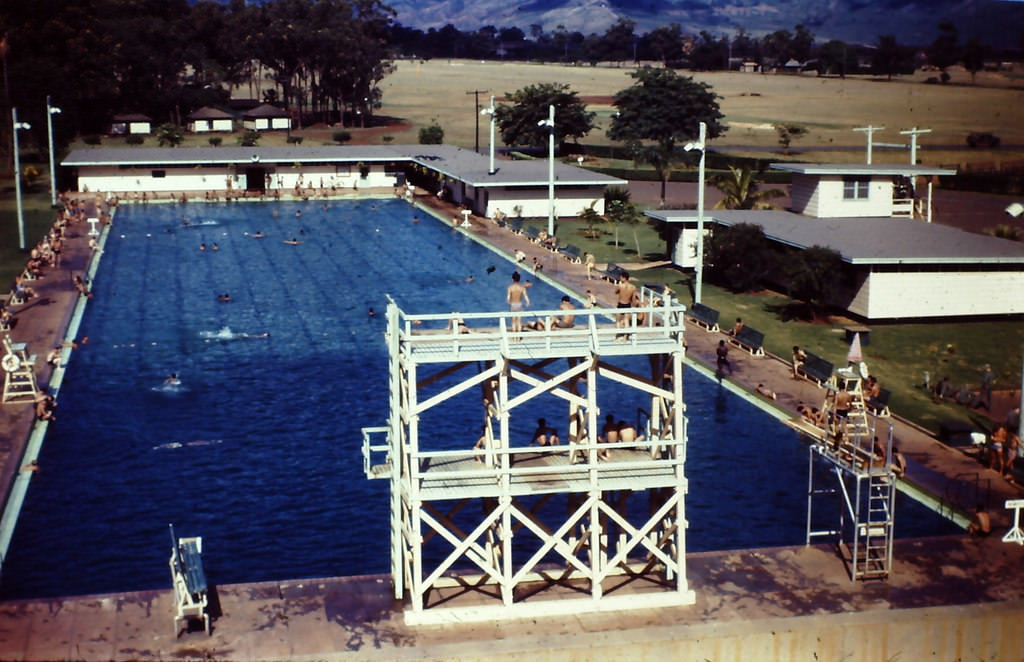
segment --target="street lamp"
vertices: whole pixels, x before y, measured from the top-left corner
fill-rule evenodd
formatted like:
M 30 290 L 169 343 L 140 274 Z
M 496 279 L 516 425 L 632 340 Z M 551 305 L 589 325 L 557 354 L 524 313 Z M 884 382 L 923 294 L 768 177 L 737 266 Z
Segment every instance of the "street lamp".
M 698 201 L 697 252 L 695 269 L 696 273 L 696 281 L 694 297 L 694 304 L 701 304 L 701 299 L 703 275 L 704 251 L 703 245 L 704 241 L 704 197 L 705 175 L 706 133 L 706 122 L 699 122 L 699 140 L 688 142 L 684 147 L 684 151 L 700 150 L 700 157 L 698 171 L 699 186 L 698 191 Z
M 548 236 L 554 236 L 554 167 L 555 109 L 554 105 L 549 105 L 549 115 L 548 119 L 539 121 L 537 126 L 547 126 L 549 129 L 549 184 L 548 188 L 549 206 L 548 231 Z
M 51 206 L 55 208 L 57 199 L 56 191 L 55 164 L 52 116 L 62 112 L 60 108 L 52 106 L 49 94 L 46 99 L 47 111 L 48 144 L 49 148 L 50 183 L 51 187 Z
M 479 111 L 481 115 L 490 115 L 490 140 L 489 169 L 488 174 L 492 176 L 495 172 L 495 113 L 494 96 L 490 96 L 490 106 Z
M 28 130 L 31 128 L 30 124 L 18 121 L 17 112 L 16 108 L 12 106 L 14 169 L 14 173 L 16 193 L 16 206 L 19 234 L 19 250 L 24 251 L 26 247 L 25 242 L 24 223 L 20 179 L 21 177 L 18 138 L 18 130 Z

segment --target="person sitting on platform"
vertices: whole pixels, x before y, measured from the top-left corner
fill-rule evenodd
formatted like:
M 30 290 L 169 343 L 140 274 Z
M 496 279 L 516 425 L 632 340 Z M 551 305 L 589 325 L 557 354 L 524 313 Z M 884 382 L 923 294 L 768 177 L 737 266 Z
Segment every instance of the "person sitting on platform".
M 472 333 L 466 324 L 463 318 L 459 317 L 457 313 L 453 311 L 452 316 L 449 320 L 446 329 L 448 331 L 455 331 L 460 334 Z
M 619 440 L 619 425 L 612 414 L 608 414 L 604 425 L 598 438 L 598 443 L 617 443 Z M 601 460 L 609 460 L 611 457 L 610 451 L 605 449 L 598 452 L 598 458 Z
M 645 437 L 641 434 L 638 434 L 636 429 L 633 425 L 620 420 L 617 425 L 619 441 L 624 442 L 630 442 L 643 441 Z
M 36 394 L 35 403 L 35 415 L 40 420 L 56 421 L 56 417 L 53 413 L 57 405 L 52 395 L 40 392 Z
M 952 395 L 953 389 L 950 384 L 948 376 L 943 376 L 941 380 L 936 384 L 933 390 L 934 397 L 933 399 L 937 401 Z
M 974 537 L 987 537 L 991 532 L 991 520 L 983 504 L 979 503 L 976 507 L 975 514 L 968 528 L 968 534 Z
M 873 375 L 869 375 L 866 381 L 864 389 L 864 397 L 870 399 L 877 399 L 881 394 L 881 385 Z
M 530 445 L 536 444 L 540 446 L 550 446 L 559 445 L 560 441 L 557 432 L 554 428 L 547 425 L 545 418 L 539 418 L 537 422 L 537 428 L 533 433 Z
M 892 463 L 891 467 L 894 473 L 898 477 L 902 477 L 905 475 L 907 466 L 906 459 L 895 444 L 893 444 L 892 451 Z
M 553 319 L 549 329 L 545 320 L 538 318 L 523 327 L 527 329 L 541 331 L 547 330 L 572 328 L 574 325 L 575 315 L 567 312 L 561 316 Z M 562 298 L 559 309 L 565 311 L 574 311 L 575 309 L 569 296 L 565 294 Z
M 90 298 L 94 295 L 92 293 L 89 289 L 87 284 L 82 277 L 78 275 L 73 275 L 73 282 L 76 288 L 80 294 Z

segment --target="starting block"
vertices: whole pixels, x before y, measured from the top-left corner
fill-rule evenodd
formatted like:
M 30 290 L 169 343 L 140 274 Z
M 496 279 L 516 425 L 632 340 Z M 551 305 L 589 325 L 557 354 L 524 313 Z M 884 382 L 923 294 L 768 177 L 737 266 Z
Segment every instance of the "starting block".
M 1020 522 L 1020 509 L 1024 507 L 1024 499 L 1006 500 L 1005 505 L 1006 509 L 1014 509 L 1014 521 L 1013 526 L 1002 538 L 1002 542 L 1015 542 L 1024 546 L 1024 530 L 1021 529 Z
M 100 233 L 97 228 L 97 224 L 99 223 L 99 218 L 94 217 L 92 218 L 88 218 L 87 221 L 90 225 L 90 229 L 88 232 L 88 236 L 94 237 L 99 236 Z

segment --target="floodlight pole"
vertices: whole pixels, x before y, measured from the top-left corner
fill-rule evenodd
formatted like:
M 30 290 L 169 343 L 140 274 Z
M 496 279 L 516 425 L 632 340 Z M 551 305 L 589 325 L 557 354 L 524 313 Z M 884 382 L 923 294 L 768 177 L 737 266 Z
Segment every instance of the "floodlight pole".
M 538 122 L 538 126 L 547 126 L 549 129 L 549 181 L 548 192 L 549 202 L 548 235 L 554 237 L 554 160 L 555 118 L 555 109 L 554 105 L 549 105 L 549 116 L 547 120 L 542 120 Z
M 495 172 L 495 113 L 494 96 L 490 96 L 490 106 L 480 111 L 481 115 L 490 115 L 490 138 L 489 167 L 488 174 L 492 176 Z
M 55 163 L 52 116 L 61 113 L 61 109 L 51 105 L 51 98 L 48 94 L 46 99 L 49 157 L 50 175 L 51 197 L 51 207 L 56 207 L 57 201 L 56 186 Z
M 697 250 L 695 270 L 696 274 L 696 281 L 694 295 L 694 304 L 701 303 L 703 275 L 704 253 L 704 198 L 705 176 L 706 134 L 707 127 L 705 122 L 699 122 L 699 137 L 697 141 L 691 141 L 684 146 L 684 151 L 700 150 L 700 158 L 698 168 L 698 199 Z
M 16 194 L 16 212 L 18 224 L 19 236 L 19 250 L 26 251 L 24 223 L 20 178 L 21 180 L 18 134 L 18 130 L 27 130 L 31 128 L 30 124 L 18 121 L 17 111 L 17 107 L 12 107 L 13 139 L 14 174 Z

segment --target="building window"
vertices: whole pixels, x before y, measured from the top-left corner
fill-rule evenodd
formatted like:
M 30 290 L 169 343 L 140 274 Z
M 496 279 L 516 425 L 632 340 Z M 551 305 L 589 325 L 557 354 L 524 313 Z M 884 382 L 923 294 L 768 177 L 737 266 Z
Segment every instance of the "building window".
M 166 177 L 166 171 L 164 170 L 152 170 L 151 175 L 154 178 L 162 178 Z
M 845 177 L 843 181 L 843 200 L 865 200 L 869 198 L 868 194 L 870 181 L 870 177 Z

